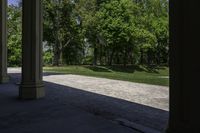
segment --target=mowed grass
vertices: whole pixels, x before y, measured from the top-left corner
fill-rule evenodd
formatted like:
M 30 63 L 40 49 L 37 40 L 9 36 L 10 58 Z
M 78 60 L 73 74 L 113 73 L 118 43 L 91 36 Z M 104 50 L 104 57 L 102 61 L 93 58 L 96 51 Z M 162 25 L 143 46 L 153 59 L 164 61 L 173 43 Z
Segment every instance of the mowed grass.
M 44 71 L 47 72 L 51 72 L 67 74 L 71 74 L 89 76 L 98 77 L 112 79 L 127 81 L 141 83 L 151 84 L 156 85 L 169 86 L 169 77 L 168 79 L 169 73 L 169 68 L 167 67 L 161 67 L 151 68 L 140 66 L 130 66 L 126 67 L 120 66 L 90 66 L 86 65 L 84 66 L 72 66 L 52 67 L 44 67 Z

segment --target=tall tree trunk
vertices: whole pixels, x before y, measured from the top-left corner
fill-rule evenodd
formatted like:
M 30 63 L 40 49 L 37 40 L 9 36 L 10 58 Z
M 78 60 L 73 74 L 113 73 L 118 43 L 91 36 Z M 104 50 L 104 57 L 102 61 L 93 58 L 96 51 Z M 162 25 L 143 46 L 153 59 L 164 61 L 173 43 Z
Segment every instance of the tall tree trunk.
M 143 66 L 144 62 L 143 59 L 144 61 L 144 53 L 142 49 L 140 51 L 141 55 L 140 53 L 140 64 L 142 64 Z
M 118 51 L 116 54 L 116 63 L 119 64 L 120 64 L 120 60 L 119 53 Z
M 147 62 L 149 67 L 152 63 L 152 58 L 153 60 L 152 55 L 152 54 L 151 50 L 148 50 L 147 53 Z
M 96 46 L 96 45 L 95 43 L 93 55 L 94 56 L 93 61 L 93 65 L 96 66 L 97 64 L 97 55 L 98 57 L 97 53 L 98 55 L 98 50 Z
M 61 57 L 62 59 L 61 55 L 62 57 L 61 51 L 62 53 L 61 45 L 58 37 L 58 33 L 56 30 L 56 40 L 54 49 L 54 53 L 53 66 L 59 66 L 61 62 Z
M 62 43 L 58 43 L 60 44 L 60 50 L 59 48 L 60 54 L 59 61 L 60 65 L 63 65 L 63 47 Z
M 131 61 L 131 65 L 134 65 L 134 57 L 133 59 L 134 55 L 133 51 L 131 51 L 130 59 Z
M 161 56 L 160 55 L 160 51 L 157 52 L 157 58 L 156 56 L 157 60 L 157 65 L 160 65 L 161 61 L 160 60 Z
M 103 48 L 101 44 L 100 47 L 100 52 L 99 57 L 100 65 L 103 65 L 102 57 L 103 55 Z
M 127 65 L 127 59 L 128 53 L 126 52 L 128 52 L 127 48 L 125 48 L 124 53 L 124 57 L 123 64 L 125 68 Z
M 59 18 L 59 12 L 57 8 L 55 11 L 56 14 L 54 23 L 55 25 L 54 33 L 55 37 L 55 42 L 54 53 L 53 66 L 58 66 L 60 65 L 61 57 L 62 56 L 61 53 L 61 44 L 59 38 L 59 27 L 60 23 Z M 61 1 L 59 0 L 54 0 L 55 4 L 57 4 L 57 6 L 59 6 Z
M 111 66 L 112 66 L 114 53 L 115 52 L 113 48 L 112 51 L 110 55 L 109 64 Z
M 53 66 L 59 66 L 60 53 L 58 48 L 55 48 L 54 51 L 53 62 Z

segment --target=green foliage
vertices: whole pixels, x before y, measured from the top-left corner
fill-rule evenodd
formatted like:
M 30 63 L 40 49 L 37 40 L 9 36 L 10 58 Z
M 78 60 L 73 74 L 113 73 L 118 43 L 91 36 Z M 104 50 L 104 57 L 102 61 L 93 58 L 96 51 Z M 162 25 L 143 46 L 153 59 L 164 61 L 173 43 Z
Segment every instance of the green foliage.
M 43 59 L 44 65 L 51 65 L 53 61 L 53 55 L 51 51 L 45 51 L 43 54 Z
M 117 53 L 117 55 L 121 54 L 123 58 L 123 62 L 125 66 L 129 62 L 137 62 L 138 60 L 139 54 L 141 54 L 139 48 L 146 55 L 146 59 L 148 63 L 155 63 L 154 58 L 158 55 L 155 55 L 156 51 L 163 50 L 164 46 L 167 52 L 168 42 L 168 14 L 166 10 L 166 3 L 162 3 L 158 0 L 154 0 L 150 2 L 146 2 L 146 1 L 139 3 L 129 0 L 113 0 L 108 2 L 102 3 L 99 10 L 96 15 L 98 22 L 97 26 L 99 35 L 104 38 L 107 45 L 106 50 L 113 51 L 113 53 Z M 164 54 L 166 55 L 162 58 L 167 58 L 168 54 Z M 118 58 L 117 56 L 113 58 Z M 154 8 L 151 7 L 154 6 Z M 112 58 L 114 57 L 109 57 Z M 142 58 L 144 57 L 139 57 Z
M 21 9 L 20 7 L 10 6 L 8 8 L 8 66 L 20 66 L 22 61 L 20 60 L 22 59 L 21 54 L 22 49 L 21 47 L 22 43 L 21 38 L 22 33 L 21 22 Z
M 145 29 L 148 29 L 149 32 L 153 34 L 155 43 L 150 43 L 151 45 L 143 43 L 141 43 L 141 51 L 143 51 L 146 57 L 146 62 L 155 64 L 168 63 L 168 48 L 169 38 L 168 15 L 168 0 L 154 0 L 148 1 L 149 0 L 145 1 L 141 4 L 142 12 L 141 23 L 143 23 Z
M 73 12 L 74 6 L 74 5 L 73 1 L 69 0 L 45 0 L 43 1 L 44 9 L 44 41 L 47 41 L 48 45 L 53 47 L 53 53 L 54 51 L 53 60 L 53 65 L 56 65 L 63 64 L 63 61 L 68 64 L 77 64 L 76 60 L 79 63 L 81 63 L 80 59 L 79 61 L 78 59 L 83 48 L 83 42 L 84 38 L 82 34 L 82 30 L 77 22 L 77 15 Z
M 123 64 L 125 66 L 131 64 L 142 64 L 153 65 L 168 64 L 168 45 L 169 41 L 168 10 L 168 0 L 141 0 L 143 1 L 135 0 L 43 0 L 44 36 L 44 41 L 50 49 L 45 49 L 44 56 L 44 64 L 52 64 L 57 66 L 64 64 L 82 64 L 105 65 Z M 21 64 L 21 7 L 8 6 L 8 11 L 9 15 L 8 20 L 8 62 L 9 66 L 17 66 Z
M 96 15 L 99 21 L 98 28 L 98 29 L 103 37 L 105 38 L 108 45 L 112 45 L 117 47 L 118 45 L 122 45 L 128 43 L 131 45 L 132 42 L 130 41 L 134 39 L 134 31 L 135 27 L 134 18 L 133 14 L 137 15 L 137 7 L 133 5 L 133 4 L 131 1 L 127 0 L 120 0 L 122 1 L 114 0 L 110 1 L 112 2 L 102 4 L 102 5 L 100 9 Z

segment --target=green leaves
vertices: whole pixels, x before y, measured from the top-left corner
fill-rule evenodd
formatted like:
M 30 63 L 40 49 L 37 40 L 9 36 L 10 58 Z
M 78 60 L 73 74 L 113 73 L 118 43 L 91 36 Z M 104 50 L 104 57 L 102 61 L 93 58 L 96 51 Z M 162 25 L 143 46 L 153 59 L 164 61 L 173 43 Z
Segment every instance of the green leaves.
M 21 19 L 21 9 L 20 7 L 12 6 L 8 6 L 8 38 L 8 66 L 17 66 L 21 65 L 21 51 L 22 39 L 21 41 L 22 36 Z
M 130 46 L 133 45 L 133 42 L 131 42 L 131 38 L 133 41 L 133 38 L 137 37 L 133 34 L 136 24 L 135 24 L 137 17 L 133 15 L 136 14 L 137 14 L 139 8 L 136 4 L 129 0 L 112 0 L 112 1 L 105 3 L 101 4 L 101 8 L 100 9 L 97 13 L 96 16 L 99 21 L 98 22 L 98 30 L 102 36 L 106 39 L 107 43 L 112 47 L 117 47 L 121 49 L 123 48 L 124 44 L 129 44 Z
M 131 64 L 136 63 L 140 60 L 145 63 L 149 62 L 155 64 L 160 57 L 162 62 L 166 63 L 168 58 L 168 44 L 169 40 L 168 23 L 168 0 L 100 0 L 43 0 L 43 5 L 44 13 L 43 11 L 44 25 L 43 24 L 44 31 L 44 42 L 46 42 L 47 47 L 52 48 L 43 55 L 47 63 L 52 62 L 52 57 L 54 64 L 58 65 L 63 62 L 69 64 L 81 64 L 86 60 L 90 59 L 91 63 L 96 64 L 100 63 L 104 65 L 113 63 L 118 64 Z M 21 7 L 8 6 L 9 15 L 8 16 L 8 62 L 10 66 L 21 64 Z

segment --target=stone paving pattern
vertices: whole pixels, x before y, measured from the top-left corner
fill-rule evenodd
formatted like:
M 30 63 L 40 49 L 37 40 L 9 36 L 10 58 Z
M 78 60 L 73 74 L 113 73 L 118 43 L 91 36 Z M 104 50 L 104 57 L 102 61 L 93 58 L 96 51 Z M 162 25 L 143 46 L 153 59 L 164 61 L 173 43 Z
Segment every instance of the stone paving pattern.
M 97 78 L 84 76 L 74 75 L 68 74 L 70 75 L 53 75 L 45 76 L 44 79 L 45 81 L 55 83 L 61 85 L 67 86 L 80 89 L 81 90 L 90 92 L 94 93 L 108 96 L 125 100 L 132 102 L 134 102 L 145 105 L 161 109 L 168 111 L 169 107 L 169 91 L 168 87 L 151 85 L 143 84 L 139 83 L 135 83 L 123 81 L 114 80 L 102 78 Z

